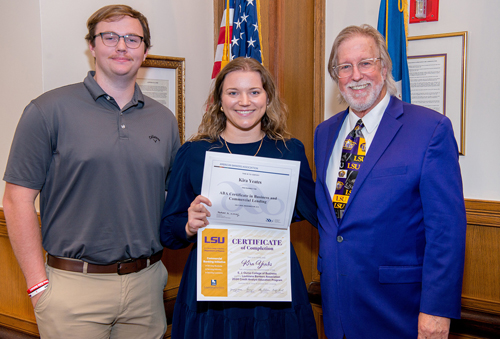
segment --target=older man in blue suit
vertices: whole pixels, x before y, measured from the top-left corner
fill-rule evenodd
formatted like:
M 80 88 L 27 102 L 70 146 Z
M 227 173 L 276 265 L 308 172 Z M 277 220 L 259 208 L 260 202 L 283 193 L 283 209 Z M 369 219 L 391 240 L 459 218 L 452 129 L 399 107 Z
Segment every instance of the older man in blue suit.
M 321 273 L 321 283 L 325 330 L 328 339 L 393 338 L 447 338 L 451 319 L 460 317 L 466 226 L 466 219 L 457 146 L 450 120 L 445 116 L 429 109 L 403 102 L 396 98 L 396 85 L 391 75 L 392 64 L 386 48 L 384 38 L 370 25 L 346 27 L 335 40 L 329 62 L 329 72 L 338 85 L 342 100 L 348 103 L 349 108 L 319 125 L 316 131 L 314 145 L 317 174 L 316 189 L 320 238 L 318 268 Z

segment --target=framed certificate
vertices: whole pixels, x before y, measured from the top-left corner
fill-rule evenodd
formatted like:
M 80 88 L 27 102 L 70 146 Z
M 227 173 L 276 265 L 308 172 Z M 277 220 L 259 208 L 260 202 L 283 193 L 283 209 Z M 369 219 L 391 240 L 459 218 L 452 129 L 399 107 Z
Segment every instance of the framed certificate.
M 177 119 L 181 143 L 183 143 L 185 138 L 184 134 L 185 124 L 185 58 L 152 55 L 148 55 L 138 71 L 138 75 L 136 81 L 144 94 L 156 100 L 171 110 Z

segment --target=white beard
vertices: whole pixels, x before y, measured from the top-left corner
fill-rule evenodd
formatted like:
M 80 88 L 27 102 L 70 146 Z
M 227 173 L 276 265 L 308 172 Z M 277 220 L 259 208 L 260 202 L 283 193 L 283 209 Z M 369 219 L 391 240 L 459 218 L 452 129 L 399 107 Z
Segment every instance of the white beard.
M 373 85 L 373 83 L 369 81 L 355 82 L 353 81 L 345 86 L 346 88 L 356 86 L 367 84 L 370 84 L 371 90 L 367 93 L 363 95 L 359 94 L 352 93 L 349 89 L 345 91 L 340 90 L 341 94 L 346 102 L 350 106 L 352 110 L 358 112 L 362 112 L 368 109 L 375 103 L 379 96 L 382 90 L 384 85 L 384 81 L 379 82 L 377 85 Z

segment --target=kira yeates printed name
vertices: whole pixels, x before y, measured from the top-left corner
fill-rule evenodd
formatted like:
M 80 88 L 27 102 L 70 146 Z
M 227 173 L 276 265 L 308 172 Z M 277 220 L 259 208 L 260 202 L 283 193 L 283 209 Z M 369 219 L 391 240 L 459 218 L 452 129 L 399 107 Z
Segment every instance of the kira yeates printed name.
M 262 182 L 258 180 L 247 179 L 243 178 L 238 178 L 240 183 L 247 183 L 259 185 L 263 183 Z

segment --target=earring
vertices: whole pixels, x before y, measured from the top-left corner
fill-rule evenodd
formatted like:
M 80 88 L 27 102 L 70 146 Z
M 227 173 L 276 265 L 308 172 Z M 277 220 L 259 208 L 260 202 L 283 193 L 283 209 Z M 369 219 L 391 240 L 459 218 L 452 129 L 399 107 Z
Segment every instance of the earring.
M 220 111 L 224 112 L 222 105 L 220 108 Z

